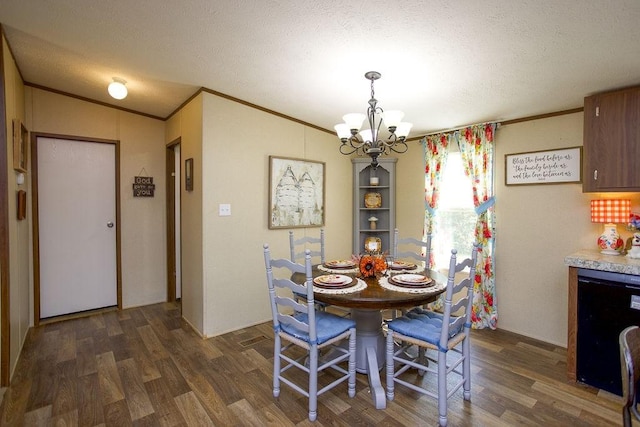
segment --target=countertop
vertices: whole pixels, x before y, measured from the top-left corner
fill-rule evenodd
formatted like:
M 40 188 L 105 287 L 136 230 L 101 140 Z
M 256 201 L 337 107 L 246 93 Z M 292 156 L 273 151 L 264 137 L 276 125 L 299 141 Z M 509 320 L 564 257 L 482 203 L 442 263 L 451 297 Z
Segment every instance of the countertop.
M 621 273 L 635 275 L 640 275 L 640 259 L 633 259 L 623 255 L 615 256 L 602 254 L 597 250 L 581 250 L 564 258 L 564 262 L 566 266 Z

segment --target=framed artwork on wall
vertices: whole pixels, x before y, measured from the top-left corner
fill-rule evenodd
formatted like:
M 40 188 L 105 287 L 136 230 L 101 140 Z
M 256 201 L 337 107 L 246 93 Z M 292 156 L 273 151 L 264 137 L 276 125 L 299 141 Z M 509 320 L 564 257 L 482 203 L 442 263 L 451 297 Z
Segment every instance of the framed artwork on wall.
M 28 135 L 28 132 L 20 119 L 13 119 L 13 169 L 20 172 L 27 172 Z
M 185 160 L 185 190 L 188 191 L 193 191 L 193 158 L 190 158 Z
M 269 200 L 268 225 L 270 229 L 310 227 L 319 227 L 324 225 L 325 209 L 325 162 L 269 156 Z
M 570 147 L 550 150 L 505 154 L 505 186 L 522 185 L 582 183 L 582 146 Z

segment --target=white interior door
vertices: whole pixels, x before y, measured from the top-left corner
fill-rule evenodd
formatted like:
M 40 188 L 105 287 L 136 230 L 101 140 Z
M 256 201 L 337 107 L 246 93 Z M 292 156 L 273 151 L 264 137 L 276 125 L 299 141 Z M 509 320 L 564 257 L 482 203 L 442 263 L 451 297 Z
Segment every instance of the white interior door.
M 39 234 L 40 316 L 42 318 L 117 305 L 116 227 L 115 144 L 38 137 L 37 142 L 38 205 Z

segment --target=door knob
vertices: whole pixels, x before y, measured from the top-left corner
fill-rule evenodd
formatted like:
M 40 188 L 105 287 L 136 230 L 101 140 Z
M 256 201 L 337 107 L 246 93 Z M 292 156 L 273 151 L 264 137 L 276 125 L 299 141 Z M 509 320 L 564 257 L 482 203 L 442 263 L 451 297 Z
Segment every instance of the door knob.
M 107 227 L 109 228 L 113 228 L 114 224 L 112 221 L 108 221 L 110 222 L 107 222 Z

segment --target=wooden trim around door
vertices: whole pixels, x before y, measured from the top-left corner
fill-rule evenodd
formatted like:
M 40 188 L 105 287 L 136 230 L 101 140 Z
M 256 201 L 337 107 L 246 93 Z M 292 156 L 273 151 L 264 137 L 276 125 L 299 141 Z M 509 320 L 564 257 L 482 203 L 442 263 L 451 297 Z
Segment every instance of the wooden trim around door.
M 1 313 L 0 324 L 0 386 L 5 387 L 9 385 L 10 377 L 10 315 L 9 301 L 10 295 L 9 291 L 10 265 L 9 220 L 8 193 L 8 160 L 7 151 L 8 147 L 6 131 L 6 121 L 5 88 L 4 77 L 5 73 L 3 49 L 0 48 L 0 130 L 0 165 L 4 165 L 0 169 L 0 309 Z M 4 37 L 4 32 L 0 25 L 0 45 Z
M 38 163 L 37 138 L 50 138 L 89 142 L 92 143 L 102 143 L 115 145 L 115 189 L 116 229 L 116 274 L 117 296 L 117 306 L 120 311 L 122 308 L 122 279 L 121 256 L 121 214 L 120 191 L 120 140 L 115 140 L 101 139 L 66 135 L 32 132 L 31 135 L 32 200 L 33 244 L 33 267 L 34 289 L 34 326 L 40 326 L 40 279 L 39 234 L 38 195 Z

